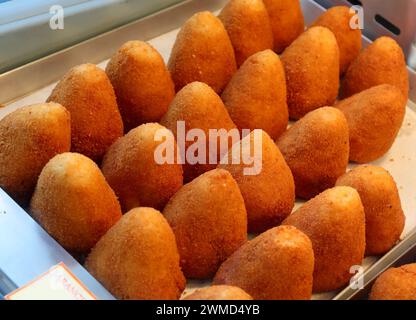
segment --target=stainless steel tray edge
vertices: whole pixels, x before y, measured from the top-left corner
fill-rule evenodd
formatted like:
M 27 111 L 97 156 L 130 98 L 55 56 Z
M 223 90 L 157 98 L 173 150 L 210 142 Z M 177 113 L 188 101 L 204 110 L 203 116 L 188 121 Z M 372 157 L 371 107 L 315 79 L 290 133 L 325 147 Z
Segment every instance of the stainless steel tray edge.
M 399 261 L 403 264 L 416 261 L 416 226 L 408 235 L 393 248 L 365 271 L 362 277 L 363 283 L 363 287 L 359 289 L 354 289 L 349 286 L 343 290 L 334 297 L 334 300 L 352 300 L 366 298 L 366 296 L 370 290 L 372 285 L 378 276 L 383 272 L 394 265 Z
M 0 74 L 0 104 L 7 104 L 32 92 L 58 80 L 72 67 L 79 64 L 88 62 L 97 63 L 109 58 L 121 45 L 127 41 L 134 39 L 139 40 L 148 40 L 174 29 L 181 25 L 194 13 L 205 10 L 215 11 L 221 8 L 227 0 L 188 0 L 158 12 L 102 34 L 42 58 L 7 72 Z M 60 32 L 55 30 L 50 32 Z

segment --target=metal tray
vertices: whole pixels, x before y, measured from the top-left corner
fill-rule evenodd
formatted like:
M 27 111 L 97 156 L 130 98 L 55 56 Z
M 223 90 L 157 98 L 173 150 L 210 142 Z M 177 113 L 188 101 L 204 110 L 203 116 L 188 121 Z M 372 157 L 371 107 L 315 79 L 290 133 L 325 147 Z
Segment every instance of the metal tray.
M 225 4 L 227 0 L 190 0 L 91 39 L 24 66 L 0 75 L 0 103 L 5 104 L 5 108 L 0 108 L 0 118 L 18 108 L 30 104 L 45 101 L 57 80 L 61 78 L 66 71 L 75 65 L 87 62 L 95 63 L 104 68 L 107 60 L 124 42 L 134 39 L 149 41 L 163 56 L 167 60 L 178 29 L 193 13 L 204 10 L 217 11 Z M 13 216 L 13 224 L 3 223 L 11 220 L 0 218 L 0 294 L 4 294 L 26 283 L 60 261 L 67 261 L 71 270 L 100 298 L 107 299 L 112 297 L 85 270 L 82 266 L 73 259 L 0 189 L 0 210 L 6 208 L 7 215 Z M 374 164 L 382 166 L 391 172 L 398 184 L 403 206 L 407 219 L 401 242 L 387 254 L 381 258 L 369 257 L 363 261 L 365 289 L 378 274 L 407 253 L 416 245 L 416 198 L 412 191 L 416 188 L 416 151 L 413 146 L 416 139 L 416 105 L 409 100 L 404 123 L 397 139 L 391 150 Z M 325 9 L 312 0 L 301 0 L 307 26 L 320 15 Z M 358 297 L 362 290 L 353 290 L 349 287 L 339 293 L 333 292 L 313 295 L 313 299 L 348 299 Z M 416 101 L 416 73 L 409 68 L 411 83 L 410 97 Z M 186 292 L 210 283 L 208 282 L 189 281 Z M 366 45 L 371 42 L 363 36 L 363 44 Z M 26 237 L 19 237 L 24 232 Z M 296 206 L 302 205 L 299 201 Z
M 349 287 L 346 288 L 334 297 L 334 300 L 362 300 L 367 299 L 373 284 L 377 277 L 386 270 L 391 267 L 395 267 L 410 263 L 416 262 L 416 232 L 411 232 L 409 235 L 391 250 L 366 270 L 363 276 L 363 287 L 359 289 L 355 290 Z

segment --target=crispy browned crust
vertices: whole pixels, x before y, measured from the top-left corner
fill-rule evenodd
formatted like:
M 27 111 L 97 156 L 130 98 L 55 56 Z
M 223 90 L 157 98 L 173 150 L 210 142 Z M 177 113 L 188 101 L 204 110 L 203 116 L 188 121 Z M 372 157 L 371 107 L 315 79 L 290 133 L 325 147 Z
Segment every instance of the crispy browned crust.
M 229 258 L 222 264 L 215 277 L 213 283 L 238 286 L 249 294 L 255 299 L 280 300 L 306 300 L 311 298 L 312 289 L 314 261 L 314 255 L 311 242 L 306 235 L 295 228 L 290 226 L 282 226 L 269 229 L 241 247 Z
M 351 63 L 359 54 L 362 46 L 361 29 L 355 29 L 351 28 L 350 23 L 351 20 L 355 14 L 351 12 L 349 7 L 345 6 L 337 6 L 329 9 L 318 18 L 311 26 L 320 26 L 328 28 L 334 33 L 340 50 L 340 71 L 341 75 L 345 73 Z
M 46 163 L 55 155 L 70 150 L 71 137 L 70 124 L 70 116 L 68 111 L 60 105 L 55 103 L 44 103 L 23 107 L 4 117 L 0 122 L 0 187 L 3 189 L 22 206 L 27 206 L 34 190 L 38 176 Z
M 379 158 L 385 154 L 391 147 L 401 127 L 404 118 L 406 105 L 399 89 L 391 85 L 386 84 L 370 88 L 342 101 L 337 102 L 334 106 L 341 110 L 346 117 L 348 123 L 350 135 L 350 160 L 360 163 L 370 162 Z
M 301 35 L 285 50 L 281 56 L 281 60 L 285 69 L 287 88 L 287 100 L 290 118 L 295 119 L 299 119 L 307 113 L 320 107 L 333 105 L 338 94 L 339 84 L 339 51 L 337 42 L 333 33 L 329 29 L 318 26 L 309 29 Z
M 150 45 L 141 41 L 129 41 L 123 45 L 111 59 L 106 68 L 106 72 L 114 88 L 115 93 L 117 97 L 117 101 L 123 120 L 126 132 L 144 123 L 153 122 L 158 122 L 166 112 L 170 103 L 175 95 L 174 85 L 169 72 L 160 54 Z
M 204 82 L 214 89 L 217 93 L 221 93 L 223 89 L 229 81 L 237 68 L 235 58 L 233 47 L 226 31 L 221 21 L 210 12 L 205 11 L 193 15 L 183 26 L 178 34 L 170 56 L 168 65 L 177 92 L 187 84 L 196 81 Z
M 363 165 L 355 168 L 339 178 L 336 184 L 339 185 L 351 186 L 357 190 L 360 196 L 364 208 L 366 219 L 366 255 L 380 255 L 385 253 L 391 249 L 399 239 L 405 224 L 405 216 L 403 212 L 397 187 L 391 175 L 384 169 L 380 167 L 369 165 Z
M 207 279 L 213 276 L 222 262 L 226 259 L 247 240 L 247 215 L 243 199 L 237 184 L 228 171 L 220 169 L 215 169 L 205 173 L 181 188 L 171 199 L 164 209 L 163 213 L 172 228 L 177 240 L 182 269 L 187 278 Z
M 62 104 L 71 113 L 71 151 L 78 152 L 87 156 L 97 162 L 99 162 L 110 145 L 119 137 L 123 135 L 123 123 L 118 108 L 113 88 L 105 72 L 93 64 L 84 64 L 75 67 L 70 70 L 56 86 L 47 100 Z
M 401 48 L 394 39 L 387 37 L 380 37 L 374 42 L 362 51 L 358 57 L 352 62 L 346 73 L 342 84 L 342 88 L 341 92 L 343 97 L 348 97 L 367 89 L 382 84 L 390 84 L 398 87 L 401 91 L 404 97 L 406 103 L 407 103 L 409 91 L 409 81 L 406 62 L 404 54 Z
M 185 286 L 186 281 L 179 267 L 179 257 L 174 234 L 161 213 L 155 209 L 142 207 L 134 209 L 125 214 L 100 240 L 91 252 L 86 261 L 86 268 L 96 278 L 116 297 L 120 299 L 147 299 L 174 300 L 179 298 Z
M 272 139 L 276 139 L 286 130 L 288 123 L 288 109 L 286 99 L 286 83 L 284 71 L 282 64 L 278 56 L 272 50 L 266 50 L 255 54 L 250 57 L 246 61 L 235 74 L 223 92 L 222 98 L 232 119 L 239 129 L 262 129 L 268 133 Z
M 248 216 L 248 230 L 251 232 L 262 232 L 281 223 L 290 213 L 293 208 L 295 200 L 295 187 L 292 174 L 281 153 L 277 146 L 265 132 L 261 130 L 262 142 L 262 165 L 261 172 L 257 175 L 244 175 L 244 168 L 252 167 L 252 165 L 240 164 L 234 164 L 230 161 L 226 164 L 220 164 L 218 167 L 229 171 L 237 182 L 243 196 Z M 243 140 L 250 139 L 252 148 L 256 145 L 254 138 L 254 131 L 250 135 L 245 137 Z M 239 148 L 236 143 L 227 155 L 230 160 L 235 148 Z M 245 150 L 244 154 L 248 155 L 248 150 Z M 246 148 L 240 147 L 241 152 Z M 238 144 L 242 145 L 242 141 Z M 251 151 L 253 155 L 253 149 Z
M 186 296 L 183 300 L 253 300 L 253 298 L 243 290 L 235 286 L 221 285 L 214 285 L 209 287 L 198 289 L 192 293 Z
M 279 139 L 277 144 L 293 174 L 295 182 L 296 196 L 306 199 L 310 199 L 326 189 L 334 186 L 338 177 L 345 173 L 348 164 L 349 154 L 349 144 L 348 125 L 345 117 L 342 112 L 332 107 L 323 107 L 310 112 L 287 130 Z
M 176 161 L 171 164 L 158 164 L 155 160 L 155 151 L 162 142 L 155 140 L 157 133 L 162 130 L 166 130 L 166 134 L 171 132 L 159 124 L 153 123 L 144 124 L 132 130 L 126 135 L 118 140 L 110 147 L 103 160 L 102 167 L 102 171 L 108 182 L 118 196 L 124 213 L 125 212 L 136 207 L 143 206 L 151 207 L 162 210 L 172 195 L 173 195 L 180 189 L 183 184 L 182 165 Z M 172 141 L 174 141 L 176 150 L 176 143 L 172 135 Z
M 274 50 L 278 53 L 280 53 L 296 39 L 304 30 L 304 19 L 299 0 L 263 0 L 270 17 L 270 20 L 274 37 Z
M 228 131 L 236 128 L 227 111 L 220 97 L 206 84 L 199 82 L 194 82 L 185 86 L 176 96 L 170 106 L 168 111 L 161 120 L 161 124 L 172 131 L 177 139 L 177 121 L 185 121 L 186 132 L 191 129 L 199 129 L 203 130 L 207 139 L 206 160 L 206 164 L 191 164 L 187 162 L 183 165 L 184 175 L 184 181 L 189 182 L 203 173 L 216 168 L 216 164 L 209 164 L 209 129 L 224 129 Z M 229 149 L 224 150 L 218 149 L 217 156 L 217 161 L 219 161 L 222 152 L 226 152 Z M 187 141 L 185 147 L 186 149 L 194 143 Z M 220 138 L 216 142 L 219 149 L 220 147 Z M 231 141 L 229 141 L 229 146 L 231 146 Z
M 237 65 L 241 66 L 246 59 L 257 52 L 269 49 L 273 49 L 273 34 L 270 19 L 267 11 L 262 0 L 230 0 L 222 10 L 218 17 L 222 22 L 228 34 L 234 49 Z
M 396 268 L 390 268 L 378 277 L 373 286 L 369 296 L 370 300 L 416 300 L 416 263 L 409 264 Z
M 331 291 L 343 287 L 355 273 L 350 273 L 350 267 L 357 265 L 361 265 L 364 255 L 365 247 L 365 216 L 363 207 L 358 192 L 352 188 L 348 187 L 335 187 L 325 191 L 307 202 L 299 209 L 290 215 L 282 224 L 295 226 L 309 237 L 312 242 L 315 259 L 315 263 L 313 279 L 313 291 L 318 292 Z
M 33 217 L 41 224 L 43 228 L 63 246 L 70 251 L 83 253 L 88 252 L 108 229 L 118 221 L 121 216 L 120 206 L 115 195 L 96 164 L 88 158 L 80 154 L 74 153 L 63 153 L 52 158 L 43 169 L 39 177 L 31 203 L 30 211 Z

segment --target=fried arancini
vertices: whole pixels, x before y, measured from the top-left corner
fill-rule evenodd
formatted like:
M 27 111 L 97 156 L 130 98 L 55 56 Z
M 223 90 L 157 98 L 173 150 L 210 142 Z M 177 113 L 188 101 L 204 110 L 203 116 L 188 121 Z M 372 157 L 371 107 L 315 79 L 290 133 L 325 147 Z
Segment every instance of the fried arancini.
M 326 189 L 334 186 L 338 177 L 345 173 L 348 164 L 349 154 L 349 143 L 348 124 L 345 117 L 342 112 L 332 107 L 323 107 L 310 112 L 290 127 L 278 140 L 277 144 L 293 174 L 294 178 L 296 195 L 301 198 L 310 199 Z
M 304 18 L 299 0 L 263 0 L 270 17 L 270 20 L 274 37 L 274 49 L 276 53 L 280 53 L 296 39 L 304 30 Z
M 262 129 L 268 133 L 272 139 L 276 139 L 285 131 L 288 124 L 288 109 L 286 99 L 286 83 L 284 71 L 282 64 L 278 56 L 272 50 L 267 50 L 257 53 L 248 58 L 246 61 L 235 74 L 225 89 L 221 96 L 228 111 L 232 119 L 239 129 Z
M 162 212 L 175 233 L 177 243 L 180 256 L 182 270 L 187 278 L 206 279 L 213 276 L 222 262 L 226 259 L 247 240 L 247 215 L 242 196 L 237 184 L 228 171 L 220 169 L 215 169 L 203 174 L 191 182 L 183 186 L 170 200 Z
M 406 107 L 403 97 L 399 89 L 391 85 L 385 84 L 368 89 L 336 103 L 335 107 L 340 109 L 344 114 L 347 120 L 349 128 L 350 152 L 349 160 L 361 163 L 366 163 L 377 159 L 384 155 L 391 147 L 401 127 L 404 118 Z
M 186 281 L 179 267 L 179 256 L 174 235 L 169 225 L 160 212 L 154 209 L 141 207 L 133 209 L 124 215 L 100 240 L 92 250 L 86 261 L 86 269 L 98 280 L 116 297 L 120 299 L 145 299 L 174 300 L 179 298 L 185 286 Z
M 315 264 L 313 278 L 313 292 L 319 292 L 330 291 L 338 289 L 345 285 L 354 274 L 349 272 L 353 266 L 361 265 L 364 256 L 365 248 L 365 216 L 363 206 L 358 193 L 354 188 L 339 186 L 325 191 L 307 202 L 301 207 L 289 216 L 283 223 L 285 225 L 290 225 L 294 226 L 306 234 L 311 240 L 314 252 Z
M 380 167 L 368 165 L 358 166 L 342 176 L 338 179 L 336 185 L 350 186 L 357 190 L 359 194 L 364 208 L 366 221 L 366 255 L 380 255 L 385 253 L 391 249 L 399 239 L 404 227 L 405 221 L 405 216 L 403 212 L 397 187 L 392 177 L 387 170 Z
M 198 289 L 181 300 L 253 300 L 253 298 L 243 290 L 235 286 L 223 285 L 215 285 L 199 289 Z
M 43 103 L 20 108 L 0 120 L 0 187 L 4 189 L 13 199 L 23 206 L 28 205 L 36 184 L 39 174 L 46 163 L 57 154 L 69 151 L 71 142 L 70 115 L 68 111 L 59 104 L 53 103 Z
M 178 34 L 169 59 L 168 66 L 175 84 L 176 91 L 181 90 L 186 85 L 192 82 L 197 81 L 204 82 L 214 89 L 215 92 L 220 93 L 229 81 L 237 68 L 234 52 L 230 39 L 221 21 L 210 12 L 205 11 L 194 14 L 183 26 Z
M 107 231 L 113 225 L 121 218 L 120 206 L 113 191 L 107 183 L 98 166 L 90 159 L 80 154 L 74 153 L 62 153 L 51 159 L 44 167 L 39 177 L 31 202 L 30 211 L 32 215 L 48 233 L 58 241 L 67 250 L 78 253 L 87 253 Z
M 179 133 L 177 129 L 181 121 L 185 126 L 183 135 L 187 136 L 192 129 L 197 129 L 193 132 L 202 130 L 206 138 L 206 150 L 205 154 L 199 163 L 194 163 L 187 158 L 183 166 L 184 174 L 184 181 L 189 182 L 203 173 L 216 167 L 216 163 L 211 163 L 209 158 L 211 141 L 209 131 L 217 129 L 217 130 L 224 129 L 228 132 L 229 131 L 236 128 L 227 111 L 221 99 L 207 84 L 199 82 L 194 82 L 187 85 L 176 95 L 167 112 L 162 119 L 160 123 L 167 128 L 172 131 L 177 139 Z M 215 162 L 219 161 L 222 154 L 226 152 L 233 142 L 229 138 L 227 145 L 221 147 L 221 136 L 217 139 L 217 152 Z M 197 142 L 187 139 L 183 148 L 183 155 L 187 154 L 190 147 Z M 180 138 L 185 140 L 185 137 Z
M 330 8 L 321 15 L 311 26 L 320 26 L 325 27 L 332 31 L 336 37 L 340 52 L 340 75 L 344 74 L 353 60 L 358 56 L 361 50 L 362 41 L 361 28 L 351 28 L 351 22 L 354 16 L 356 16 L 355 12 L 346 6 L 337 6 Z
M 248 230 L 251 232 L 262 232 L 281 223 L 291 212 L 293 208 L 295 200 L 295 187 L 292 174 L 280 151 L 272 139 L 263 130 L 257 129 L 252 131 L 250 135 L 245 136 L 240 142 L 233 145 L 229 152 L 221 161 L 218 167 L 229 171 L 237 182 L 243 196 L 248 216 Z M 251 156 L 254 160 L 251 164 L 246 160 Z M 249 168 L 252 170 L 251 175 L 247 172 Z
M 269 16 L 262 0 L 230 0 L 222 10 L 219 16 L 228 34 L 234 49 L 237 65 L 241 66 L 247 58 L 256 53 L 268 49 L 273 49 L 273 34 Z
M 312 110 L 325 106 L 331 106 L 335 101 L 338 94 L 339 84 L 339 48 L 334 34 L 328 29 L 323 27 L 317 26 L 309 29 L 302 34 L 285 50 L 281 56 L 281 60 L 285 69 L 287 89 L 287 100 L 289 111 L 289 115 L 291 119 L 299 119 Z
M 375 282 L 372 288 L 369 298 L 372 300 L 416 300 L 416 263 L 409 264 L 396 268 L 390 268 L 380 275 Z
M 407 103 L 409 91 L 409 78 L 405 56 L 402 49 L 395 40 L 389 37 L 380 37 L 361 52 L 357 58 L 353 61 L 348 69 L 342 82 L 341 92 L 343 97 L 348 97 L 375 86 L 383 84 L 390 84 L 398 87 L 402 92 L 405 102 Z
M 126 132 L 144 123 L 153 122 L 158 122 L 166 112 L 170 103 L 175 95 L 174 85 L 169 72 L 160 54 L 150 44 L 140 41 L 129 41 L 123 45 L 111 59 L 106 68 L 106 72 L 113 86 L 117 98 L 117 102 L 122 116 Z
M 85 64 L 74 67 L 70 70 L 56 86 L 53 90 L 47 101 L 60 103 L 70 112 L 71 118 L 71 151 L 80 153 L 85 155 L 97 162 L 99 162 L 110 145 L 119 137 L 123 135 L 123 125 L 117 104 L 116 99 L 112 85 L 105 72 L 93 64 Z
M 311 242 L 307 236 L 293 226 L 280 226 L 268 230 L 242 246 L 223 263 L 215 276 L 213 284 L 218 285 L 223 284 L 236 286 L 242 289 L 255 299 L 278 300 L 306 300 L 311 298 L 312 288 L 312 277 L 314 265 L 314 255 Z
M 120 138 L 110 147 L 103 160 L 102 169 L 104 175 L 118 197 L 124 212 L 136 207 L 143 206 L 151 207 L 162 210 L 170 198 L 183 184 L 182 165 L 173 159 L 172 163 L 158 163 L 155 158 L 157 150 L 163 141 L 156 141 L 158 136 L 163 133 L 166 137 L 170 137 L 170 141 L 174 146 L 174 150 L 176 150 L 176 142 L 171 132 L 159 124 L 153 123 L 148 123 L 140 126 L 132 130 L 122 138 Z

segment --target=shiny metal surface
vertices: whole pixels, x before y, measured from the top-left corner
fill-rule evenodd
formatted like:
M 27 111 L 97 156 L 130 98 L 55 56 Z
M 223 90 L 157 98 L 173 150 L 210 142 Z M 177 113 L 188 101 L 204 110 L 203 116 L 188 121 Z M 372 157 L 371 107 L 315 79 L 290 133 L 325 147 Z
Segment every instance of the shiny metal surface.
M 210 10 L 212 11 L 220 9 L 226 1 L 224 0 L 189 0 L 151 15 L 78 44 L 0 75 L 0 103 L 4 104 L 12 101 L 59 79 L 72 67 L 78 64 L 89 62 L 93 63 L 97 63 L 108 58 L 125 42 L 132 39 L 141 40 L 147 40 L 172 30 L 179 26 L 194 13 L 203 10 Z
M 21 208 L 0 188 L 0 294 L 5 295 L 17 288 L 26 284 L 35 278 L 49 270 L 53 266 L 61 262 L 63 262 L 74 274 L 81 281 L 91 290 L 98 299 L 114 299 L 110 293 L 96 280 L 64 249 L 53 239 Z
M 8 1 L 4 3 L 0 0 L 0 73 L 10 70 L 83 41 L 138 19 L 182 1 L 183 0 L 147 0 L 143 1 L 129 0 L 33 0 Z M 52 15 L 50 11 L 53 6 L 59 4 L 63 9 L 64 27 L 60 29 L 52 29 L 49 25 Z

